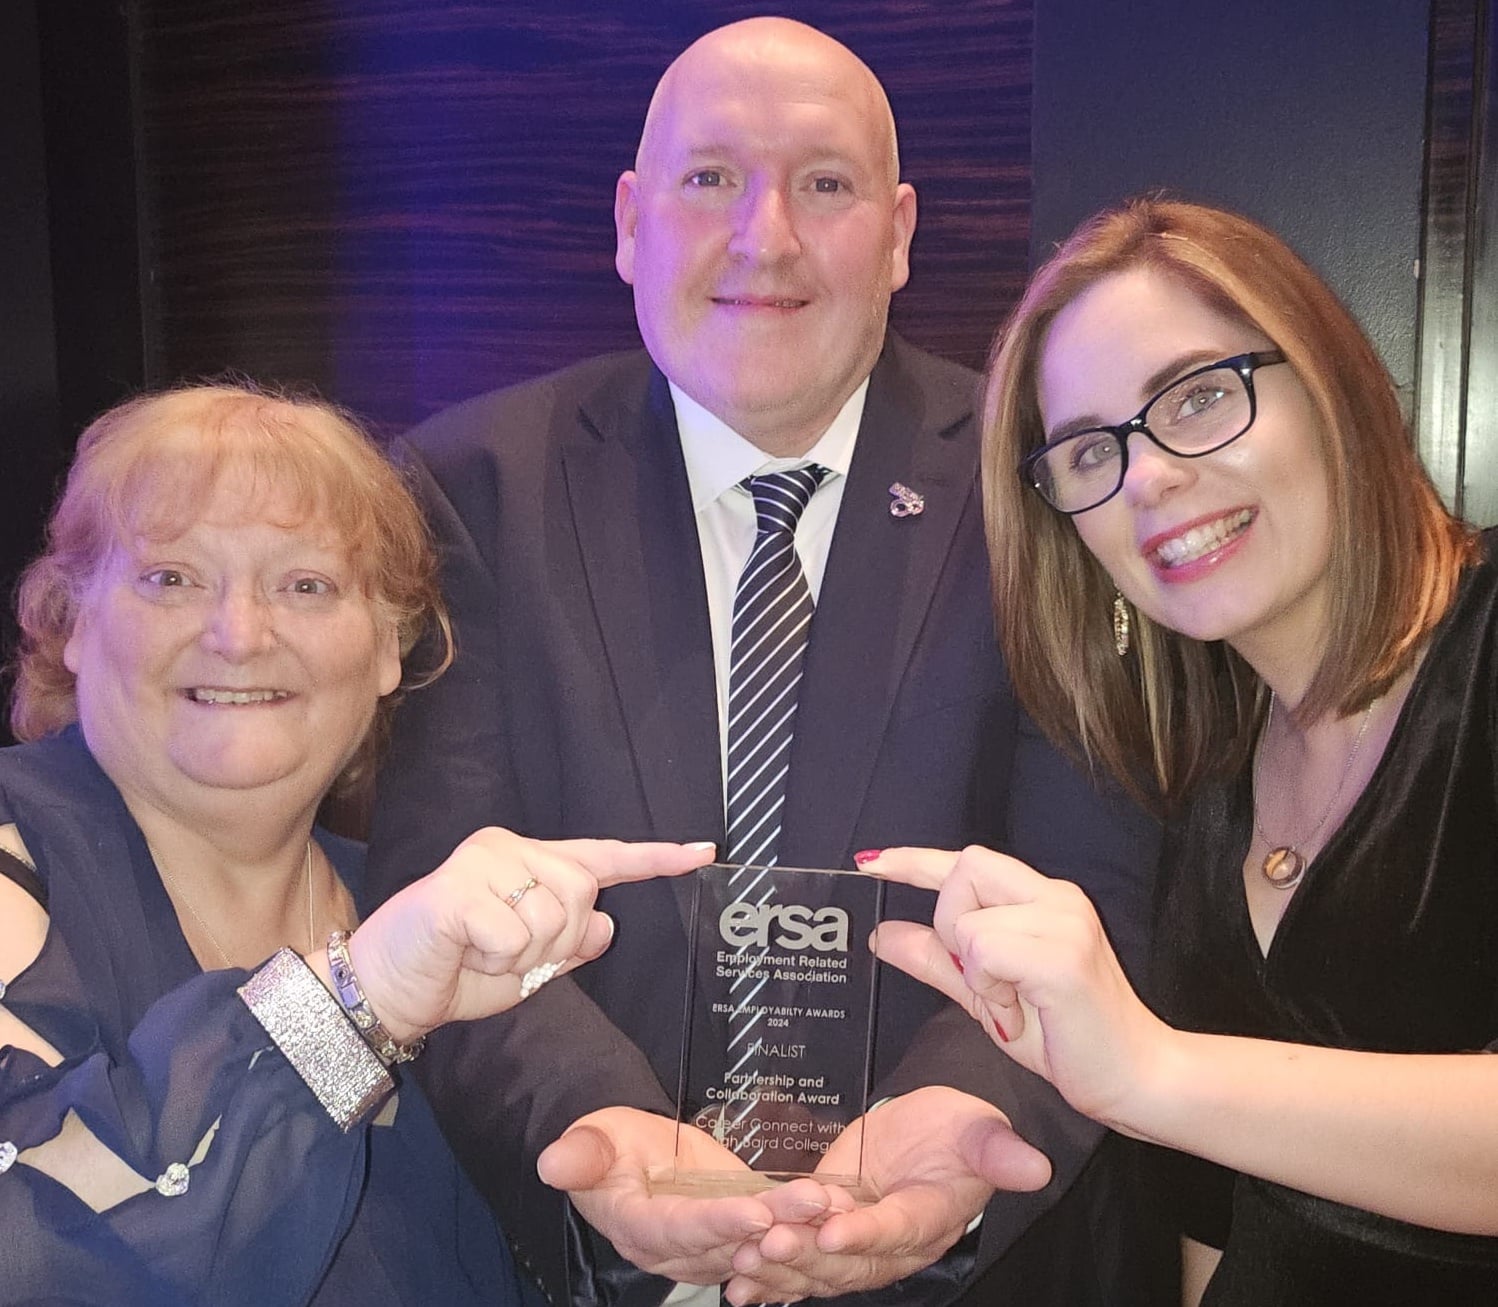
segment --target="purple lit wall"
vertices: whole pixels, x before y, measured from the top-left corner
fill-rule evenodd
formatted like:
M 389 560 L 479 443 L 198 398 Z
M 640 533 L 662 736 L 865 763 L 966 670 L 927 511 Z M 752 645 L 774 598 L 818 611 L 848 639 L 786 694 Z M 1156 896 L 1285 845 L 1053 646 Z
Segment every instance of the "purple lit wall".
M 629 163 L 653 82 L 678 50 L 711 26 L 762 11 L 764 4 L 434 3 L 427 0 L 136 0 L 143 247 L 148 271 L 146 374 L 155 381 L 232 366 L 280 380 L 309 382 L 387 426 L 402 426 L 456 399 L 636 341 L 629 290 L 614 275 L 611 209 L 615 177 Z M 912 285 L 896 299 L 897 323 L 918 342 L 977 365 L 1028 269 L 1030 1 L 991 0 L 951 7 L 880 0 L 825 0 L 777 7 L 837 35 L 862 54 L 886 82 L 901 125 L 905 171 L 923 201 Z

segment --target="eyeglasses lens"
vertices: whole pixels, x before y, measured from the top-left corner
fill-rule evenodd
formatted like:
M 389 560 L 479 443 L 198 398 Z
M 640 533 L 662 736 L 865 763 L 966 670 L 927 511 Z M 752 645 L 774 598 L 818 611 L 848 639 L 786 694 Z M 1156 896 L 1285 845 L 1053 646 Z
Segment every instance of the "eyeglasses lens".
M 1234 368 L 1222 367 L 1188 376 L 1155 398 L 1138 418 L 1158 445 L 1175 454 L 1191 456 L 1207 453 L 1239 437 L 1252 421 L 1252 406 L 1243 377 Z M 1049 446 L 1032 466 L 1036 486 L 1050 503 L 1064 512 L 1078 512 L 1102 502 L 1120 487 L 1125 470 L 1124 439 L 1112 429 L 1085 430 Z

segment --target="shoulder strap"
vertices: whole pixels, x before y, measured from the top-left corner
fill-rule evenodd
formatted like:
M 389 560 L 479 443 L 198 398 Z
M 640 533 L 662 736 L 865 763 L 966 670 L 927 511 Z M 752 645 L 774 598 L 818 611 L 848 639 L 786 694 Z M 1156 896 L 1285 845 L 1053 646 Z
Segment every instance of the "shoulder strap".
M 0 875 L 16 883 L 40 904 L 45 911 L 48 901 L 46 887 L 32 867 L 9 851 L 0 848 Z

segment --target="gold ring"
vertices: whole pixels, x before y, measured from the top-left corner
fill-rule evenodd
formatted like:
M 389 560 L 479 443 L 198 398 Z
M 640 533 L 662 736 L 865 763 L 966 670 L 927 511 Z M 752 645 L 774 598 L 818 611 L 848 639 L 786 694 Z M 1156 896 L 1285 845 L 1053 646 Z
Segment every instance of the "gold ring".
M 516 908 L 522 899 L 538 882 L 534 877 L 530 875 L 522 885 L 504 896 L 503 901 L 512 909 Z

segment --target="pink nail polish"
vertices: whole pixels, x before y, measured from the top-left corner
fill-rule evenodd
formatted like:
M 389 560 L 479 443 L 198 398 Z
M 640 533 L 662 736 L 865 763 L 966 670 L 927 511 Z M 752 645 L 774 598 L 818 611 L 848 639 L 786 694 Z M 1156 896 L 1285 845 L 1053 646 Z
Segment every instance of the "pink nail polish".
M 959 972 L 965 974 L 964 966 L 961 957 L 955 953 L 948 953 L 953 964 Z
M 855 864 L 861 866 L 879 858 L 884 850 L 880 849 L 867 849 L 855 853 L 854 858 Z

